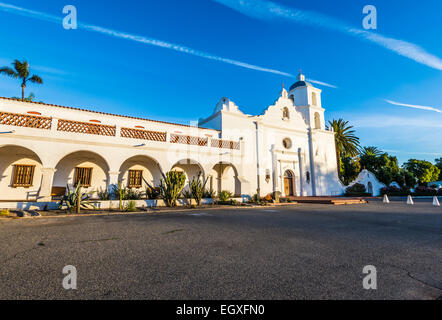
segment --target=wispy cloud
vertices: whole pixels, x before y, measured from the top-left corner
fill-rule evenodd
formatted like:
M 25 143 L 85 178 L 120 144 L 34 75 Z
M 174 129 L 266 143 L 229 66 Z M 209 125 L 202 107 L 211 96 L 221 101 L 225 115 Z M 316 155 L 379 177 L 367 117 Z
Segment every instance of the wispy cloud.
M 57 76 L 69 74 L 66 71 L 51 67 L 44 66 L 42 65 L 38 65 L 32 64 L 30 72 L 32 73 L 35 71 L 48 75 L 52 75 Z M 0 66 L 11 66 L 14 59 L 0 58 Z
M 385 99 L 386 102 L 393 105 L 404 107 L 419 109 L 423 110 L 436 112 L 438 113 L 442 113 L 442 110 L 433 107 L 418 105 L 407 104 L 393 101 Z
M 78 23 L 78 27 L 82 29 L 99 33 L 118 38 L 137 42 L 145 44 L 164 48 L 199 57 L 211 60 L 233 65 L 244 68 L 257 71 L 271 73 L 292 78 L 296 77 L 294 75 L 289 73 L 270 68 L 263 67 L 215 55 L 202 51 L 188 47 L 156 39 L 149 37 L 131 34 L 85 23 Z M 16 14 L 50 22 L 61 24 L 63 19 L 60 17 L 38 11 L 32 10 L 0 2 L 0 10 Z M 336 88 L 336 86 L 321 81 L 309 80 L 320 85 Z
M 420 46 L 409 42 L 388 37 L 365 30 L 361 29 L 355 28 L 340 20 L 317 12 L 290 8 L 273 2 L 262 0 L 212 0 L 223 5 L 224 5 L 251 17 L 263 20 L 269 20 L 284 19 L 289 21 L 328 29 L 340 32 L 372 42 L 398 54 L 435 69 L 442 70 L 442 59 L 428 52 Z
M 442 129 L 442 122 L 438 119 L 429 119 L 426 117 L 417 117 L 411 118 L 409 117 L 393 116 L 386 114 L 378 114 L 374 115 L 365 115 L 361 117 L 353 117 L 350 115 L 344 118 L 348 120 L 357 128 L 386 128 L 391 129 L 393 128 L 398 129 L 405 128 L 434 129 Z M 376 133 L 376 129 L 372 132 Z
M 240 67 L 258 71 L 276 74 L 289 77 L 294 77 L 292 74 L 269 68 L 259 66 L 239 61 L 222 57 L 205 52 L 197 50 L 184 46 L 163 41 L 148 37 L 130 34 L 97 26 L 84 23 L 79 23 L 77 27 L 90 31 L 96 32 L 118 38 L 134 41 L 141 43 L 164 48 L 192 55 L 211 60 L 222 62 Z M 62 17 L 56 16 L 42 12 L 28 9 L 0 2 L 0 10 L 33 18 L 50 22 L 62 24 Z
M 337 86 L 324 82 L 316 80 L 311 79 L 307 79 L 307 81 L 323 86 L 329 87 L 332 88 L 336 88 L 334 89 L 338 88 Z
M 382 151 L 394 153 L 411 154 L 427 155 L 434 156 L 438 156 L 442 155 L 442 153 L 441 152 L 437 153 L 431 152 L 419 152 L 409 151 L 395 150 L 387 149 Z

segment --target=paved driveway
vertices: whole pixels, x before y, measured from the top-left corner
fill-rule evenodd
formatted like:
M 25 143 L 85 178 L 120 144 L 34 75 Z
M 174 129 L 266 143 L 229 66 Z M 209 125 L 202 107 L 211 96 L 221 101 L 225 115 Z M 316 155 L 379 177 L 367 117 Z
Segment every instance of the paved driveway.
M 385 205 L 378 203 L 352 206 L 302 205 L 273 209 L 232 209 L 197 211 L 182 213 L 140 214 L 135 215 L 29 219 L 31 220 L 0 221 L 0 299 L 236 299 L 436 299 L 442 296 L 442 208 L 419 202 L 414 206 L 396 203 Z M 78 290 L 68 291 L 62 288 L 62 268 L 67 265 L 76 266 L 78 274 Z M 362 268 L 370 264 L 377 268 L 377 290 L 364 290 Z

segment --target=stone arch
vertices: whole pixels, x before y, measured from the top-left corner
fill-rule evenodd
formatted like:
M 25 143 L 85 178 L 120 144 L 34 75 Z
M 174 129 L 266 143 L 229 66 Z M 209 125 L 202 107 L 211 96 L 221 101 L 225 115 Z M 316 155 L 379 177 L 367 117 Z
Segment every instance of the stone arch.
M 369 181 L 367 185 L 367 193 L 369 193 L 372 197 L 374 194 L 374 190 L 372 182 Z
M 56 169 L 53 180 L 53 187 L 58 188 L 69 186 L 69 188 L 73 188 L 75 183 L 75 174 L 76 168 L 92 168 L 90 186 L 85 187 L 86 191 L 106 190 L 109 185 L 109 164 L 102 156 L 95 152 L 84 150 L 80 150 L 69 153 L 60 159 L 54 169 Z
M 285 196 L 293 196 L 296 194 L 296 190 L 295 175 L 293 171 L 289 169 L 284 172 L 284 192 Z
M 203 167 L 199 162 L 189 158 L 185 159 L 183 159 L 177 162 L 172 166 L 171 171 L 177 171 L 184 172 L 186 175 L 186 185 L 184 189 L 185 190 L 189 191 L 189 186 L 188 188 L 189 183 L 194 177 L 198 177 L 198 176 L 201 172 L 201 174 L 204 179 L 206 175 Z
M 0 146 L 0 190 L 3 190 L 0 194 L 0 200 L 14 200 L 18 201 L 27 200 L 37 200 L 41 189 L 43 163 L 40 156 L 34 151 L 29 148 L 16 145 L 7 144 Z M 30 186 L 14 186 L 14 173 L 18 165 L 33 166 L 33 169 Z
M 152 186 L 155 187 L 159 186 L 162 176 L 163 171 L 161 166 L 157 160 L 152 157 L 144 155 L 135 155 L 125 160 L 121 165 L 119 171 L 119 175 L 118 180 L 121 181 L 124 186 L 128 186 L 129 170 L 135 170 L 142 171 L 142 183 L 141 188 L 147 188 L 147 183 Z
M 241 197 L 241 181 L 239 180 L 239 176 L 237 168 L 233 164 L 229 162 L 219 162 L 214 165 L 210 173 L 209 181 L 208 183 L 210 188 L 218 193 L 225 190 L 230 192 L 237 197 Z
M 314 115 L 315 130 L 316 129 L 321 129 L 321 120 L 320 116 L 318 112 L 317 111 Z

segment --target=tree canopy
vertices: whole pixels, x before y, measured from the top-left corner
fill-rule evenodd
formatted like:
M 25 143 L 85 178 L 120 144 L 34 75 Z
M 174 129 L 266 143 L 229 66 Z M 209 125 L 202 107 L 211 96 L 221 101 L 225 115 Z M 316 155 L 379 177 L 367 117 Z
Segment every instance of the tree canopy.
M 403 165 L 403 168 L 410 172 L 414 175 L 421 185 L 434 181 L 438 181 L 441 170 L 437 166 L 432 164 L 432 163 L 427 161 L 414 159 L 411 159 Z

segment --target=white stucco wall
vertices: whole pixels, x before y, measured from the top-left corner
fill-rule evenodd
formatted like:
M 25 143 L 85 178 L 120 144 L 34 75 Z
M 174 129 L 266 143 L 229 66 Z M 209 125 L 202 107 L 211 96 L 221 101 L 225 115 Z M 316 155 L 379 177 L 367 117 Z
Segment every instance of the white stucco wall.
M 189 181 L 201 171 L 205 177 L 210 178 L 217 191 L 221 182 L 221 189 L 240 195 L 253 195 L 259 190 L 261 197 L 278 190 L 284 194 L 284 175 L 287 170 L 293 173 L 294 195 L 336 195 L 342 193 L 342 187 L 338 180 L 337 175 L 334 133 L 325 130 L 325 121 L 320 90 L 312 87 L 298 87 L 293 99 L 284 89 L 274 104 L 266 108 L 262 114 L 256 116 L 244 114 L 236 104 L 227 98 L 222 99 L 208 118 L 199 120 L 203 128 L 113 115 L 35 103 L 27 103 L 0 98 L 0 112 L 25 115 L 34 114 L 51 118 L 52 124 L 48 130 L 0 124 L 0 171 L 4 173 L 0 181 L 0 200 L 26 200 L 29 193 L 38 193 L 39 198 L 47 200 L 53 186 L 64 187 L 72 184 L 75 167 L 93 167 L 93 174 L 91 190 L 104 189 L 121 180 L 126 185 L 129 169 L 143 170 L 143 176 L 150 183 L 158 185 L 161 178 L 161 173 L 176 169 L 185 171 Z M 57 124 L 60 119 L 115 126 L 115 136 L 109 136 L 59 131 Z M 36 165 L 34 186 L 27 190 L 9 188 L 12 164 L 18 162 Z M 154 141 L 120 136 L 121 128 L 135 128 L 166 133 L 166 141 Z M 173 143 L 170 137 L 175 134 L 208 139 L 208 146 L 201 146 Z M 211 146 L 211 139 L 222 139 L 239 143 L 240 150 Z M 220 163 L 228 165 L 220 178 L 214 168 Z M 313 91 L 317 93 L 317 105 L 311 106 L 310 96 Z M 315 128 L 314 113 L 320 114 L 320 128 Z M 288 149 L 283 144 L 285 138 L 292 142 Z M 21 146 L 23 153 L 8 146 Z M 289 117 L 284 117 L 285 107 L 289 112 Z

